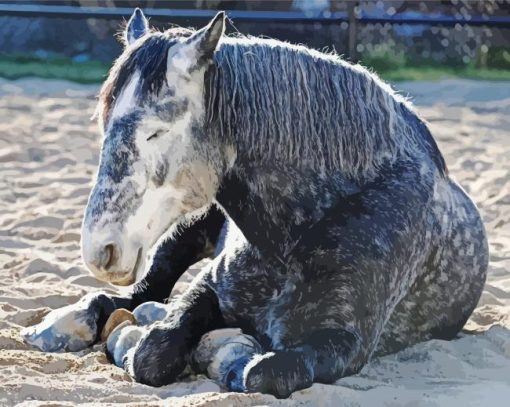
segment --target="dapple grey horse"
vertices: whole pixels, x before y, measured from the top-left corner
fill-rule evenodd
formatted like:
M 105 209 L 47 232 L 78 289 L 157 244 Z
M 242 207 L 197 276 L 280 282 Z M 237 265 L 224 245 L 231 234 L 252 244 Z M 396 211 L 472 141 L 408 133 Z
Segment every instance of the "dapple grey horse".
M 431 338 L 453 339 L 471 314 L 481 294 L 488 265 L 488 242 L 478 210 L 463 190 L 449 177 L 445 162 L 427 126 L 408 102 L 366 69 L 342 61 L 339 57 L 273 40 L 224 35 L 224 13 L 220 13 L 205 27 L 197 31 L 175 28 L 162 32 L 151 31 L 141 11 L 137 9 L 126 26 L 124 51 L 114 65 L 102 89 L 97 113 L 104 137 L 99 168 L 83 221 L 82 248 L 84 261 L 98 278 L 120 285 L 134 284 L 129 296 L 90 293 L 76 304 L 51 312 L 42 323 L 23 332 L 27 341 L 46 351 L 81 349 L 95 342 L 108 316 L 118 307 L 134 310 L 140 325 L 117 331 L 107 345 L 110 356 L 139 382 L 157 386 L 172 383 L 189 363 L 233 391 L 270 393 L 282 398 L 315 382 L 329 383 L 360 370 L 373 356 L 388 353 Z M 206 257 L 214 257 L 183 294 L 167 300 L 176 281 L 192 264 Z

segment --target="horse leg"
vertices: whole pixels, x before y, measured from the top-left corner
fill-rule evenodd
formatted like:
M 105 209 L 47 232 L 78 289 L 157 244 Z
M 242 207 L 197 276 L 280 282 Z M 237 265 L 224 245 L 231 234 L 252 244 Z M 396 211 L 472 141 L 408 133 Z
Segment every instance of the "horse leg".
M 376 356 L 397 352 L 402 349 L 430 339 L 450 340 L 455 338 L 467 321 L 478 302 L 484 286 L 486 275 L 488 257 L 486 248 L 477 246 L 475 254 L 476 258 L 474 262 L 479 267 L 473 267 L 473 260 L 457 253 L 463 249 L 452 247 L 447 247 L 449 256 L 437 256 L 437 251 L 432 255 L 437 259 L 438 267 L 432 266 L 428 273 L 417 279 L 406 296 L 396 306 L 384 328 L 375 351 Z M 470 234 L 477 236 L 471 229 Z
M 193 354 L 192 360 L 196 368 L 231 391 L 269 393 L 279 397 L 286 397 L 296 390 L 311 386 L 314 381 L 331 382 L 350 372 L 356 371 L 366 360 L 368 353 L 360 335 L 359 323 L 350 317 L 351 302 L 357 303 L 354 291 L 348 288 L 351 274 L 341 275 L 317 272 L 313 282 L 302 280 L 298 271 L 286 272 L 286 267 L 262 258 L 248 243 L 239 242 L 239 246 L 228 247 L 227 251 L 214 262 L 217 266 L 212 274 L 216 278 L 210 283 L 220 298 L 222 316 L 229 327 L 241 327 L 255 337 L 236 332 L 210 332 L 203 337 Z M 228 261 L 222 260 L 230 253 Z
M 189 289 L 180 297 L 168 304 L 167 318 L 146 328 L 137 344 L 127 352 L 123 361 L 124 367 L 137 382 L 154 386 L 160 386 L 174 382 L 179 374 L 183 371 L 190 359 L 192 350 L 207 331 L 224 327 L 224 322 L 220 311 L 216 294 L 203 280 L 203 271 L 194 281 Z M 135 337 L 140 333 L 132 332 Z
M 142 279 L 134 285 L 131 293 L 121 297 L 101 292 L 86 295 L 77 303 L 50 312 L 40 324 L 23 329 L 22 334 L 26 342 L 44 351 L 52 352 L 61 350 L 76 351 L 83 349 L 97 341 L 104 325 L 112 312 L 120 308 L 125 308 L 131 311 L 141 304 L 149 301 L 164 302 L 169 296 L 175 284 L 181 275 L 192 265 L 203 258 L 211 255 L 225 221 L 225 217 L 216 207 L 212 207 L 206 216 L 188 227 L 175 236 L 165 241 L 159 246 L 147 271 Z
M 221 244 L 220 234 L 226 222 L 225 216 L 216 206 L 212 206 L 204 217 L 185 228 L 179 226 L 179 232 L 162 243 L 155 253 L 150 267 L 142 280 L 134 286 L 131 307 L 134 308 L 143 303 L 149 301 L 163 302 L 167 300 L 176 282 L 189 267 L 201 260 L 215 254 L 216 246 Z
M 286 398 L 294 391 L 309 387 L 315 382 L 331 383 L 341 377 L 349 370 L 350 362 L 358 353 L 360 346 L 360 341 L 358 336 L 346 330 L 326 329 L 314 331 L 304 339 L 299 346 L 263 353 L 255 339 L 243 334 L 233 335 L 216 348 L 217 354 L 209 360 L 210 364 L 206 371 L 209 377 L 218 381 L 229 390 L 241 392 L 259 392 L 272 394 L 279 398 Z M 207 339 L 203 338 L 196 351 L 207 346 L 202 343 Z
M 193 351 L 191 361 L 191 366 L 196 373 L 201 373 L 205 374 L 210 378 L 225 388 L 237 391 L 242 391 L 242 369 L 252 357 L 263 352 L 263 348 L 255 338 L 249 335 L 242 333 L 240 328 L 225 328 L 211 331 L 202 336 L 198 345 Z
M 488 245 L 485 230 L 478 211 L 472 202 L 455 183 L 451 183 L 453 194 L 454 207 L 446 209 L 444 215 L 450 222 L 447 227 L 440 231 L 439 240 L 431 252 L 425 266 L 425 271 L 418 277 L 402 300 L 397 304 L 383 330 L 376 349 L 376 355 L 392 353 L 416 343 L 431 339 L 451 340 L 458 334 L 475 308 L 482 293 L 486 278 L 489 259 Z

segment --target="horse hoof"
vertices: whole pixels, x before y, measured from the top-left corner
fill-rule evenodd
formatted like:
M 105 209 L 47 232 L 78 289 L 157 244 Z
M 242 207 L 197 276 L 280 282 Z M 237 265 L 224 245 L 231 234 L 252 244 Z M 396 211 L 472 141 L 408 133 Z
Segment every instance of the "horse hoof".
M 115 327 L 106 340 L 106 347 L 115 365 L 119 367 L 123 368 L 126 355 L 128 351 L 135 347 L 144 332 L 142 328 L 133 325 L 130 320 L 125 320 Z
M 45 352 L 68 351 L 78 351 L 83 349 L 92 344 L 96 336 L 96 315 L 87 309 L 87 304 L 78 303 L 55 310 L 51 312 L 37 325 L 22 329 L 21 334 L 25 342 Z
M 167 314 L 166 305 L 155 302 L 148 302 L 140 305 L 132 313 L 125 309 L 119 309 L 114 311 L 109 317 L 101 334 L 101 340 L 106 342 L 107 351 L 116 366 L 123 367 L 127 353 L 137 344 L 145 330 L 142 326 L 149 325 L 165 318 Z
M 147 302 L 138 306 L 133 312 L 134 317 L 139 325 L 142 326 L 149 325 L 157 321 L 160 321 L 166 318 L 167 314 L 168 314 L 166 305 L 161 303 L 155 302 Z
M 202 372 L 206 372 L 209 378 L 222 382 L 236 361 L 242 359 L 249 360 L 253 355 L 262 351 L 262 349 L 258 342 L 252 337 L 242 333 L 240 329 L 219 329 L 207 333 L 203 335 L 198 345 L 193 353 L 192 360 L 195 369 Z
M 60 335 L 57 334 L 51 326 L 42 326 L 33 326 L 27 327 L 22 329 L 20 333 L 25 342 L 30 345 L 35 347 L 44 352 L 53 352 L 64 349 L 65 343 L 66 338 L 58 339 Z
M 101 333 L 100 338 L 102 342 L 105 342 L 113 331 L 114 331 L 117 326 L 126 321 L 128 321 L 133 325 L 137 325 L 137 321 L 134 315 L 129 311 L 123 308 L 121 308 L 114 311 L 113 312 L 108 319 Z

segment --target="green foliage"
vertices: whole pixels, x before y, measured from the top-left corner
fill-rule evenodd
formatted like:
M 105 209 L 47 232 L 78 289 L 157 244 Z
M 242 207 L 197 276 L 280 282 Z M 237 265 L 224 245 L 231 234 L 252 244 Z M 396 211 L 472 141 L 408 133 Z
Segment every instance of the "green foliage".
M 37 77 L 51 79 L 64 79 L 80 83 L 97 83 L 103 81 L 108 70 L 107 65 L 97 61 L 90 61 L 79 63 L 75 62 L 68 58 L 59 58 L 39 59 L 31 56 L 21 55 L 0 55 L 0 76 L 9 79 L 17 79 L 25 77 Z
M 364 53 L 361 59 L 361 62 L 363 65 L 371 68 L 377 72 L 387 72 L 405 67 L 408 63 L 404 54 L 402 53 L 395 53 L 388 50 L 378 51 L 368 52 Z
M 395 82 L 409 80 L 438 80 L 446 78 L 454 78 L 458 77 L 485 80 L 510 80 L 510 54 L 509 50 L 500 48 L 489 49 L 483 65 L 478 67 L 475 61 L 463 65 L 443 63 L 443 64 L 422 59 L 418 60 L 411 60 L 405 56 L 405 54 L 386 49 L 379 52 L 374 51 L 370 52 L 365 52 L 360 59 L 361 64 L 378 73 L 383 79 Z
M 510 49 L 507 49 L 499 47 L 490 47 L 487 52 L 487 66 L 495 68 L 502 69 L 510 70 Z
M 450 78 L 463 78 L 483 80 L 506 81 L 510 81 L 510 69 L 504 70 L 500 69 L 467 67 L 458 69 L 440 66 L 436 67 L 431 67 L 425 66 L 423 67 L 405 67 L 390 71 L 383 72 L 379 72 L 380 77 L 391 82 L 409 81 L 426 80 L 433 81 Z
M 415 63 L 407 60 L 404 54 L 393 53 L 386 49 L 386 50 L 363 55 L 361 59 L 362 64 L 378 73 L 383 79 L 394 82 L 409 80 L 438 80 L 444 78 L 450 78 L 461 77 L 488 80 L 510 80 L 510 55 L 508 50 L 500 49 L 488 53 L 486 67 L 476 67 L 474 63 L 463 67 L 457 67 L 437 64 Z M 25 55 L 0 55 L 0 76 L 9 79 L 17 79 L 25 77 L 36 77 L 52 79 L 63 79 L 80 83 L 102 83 L 108 71 L 108 65 L 97 61 L 75 62 L 68 58 L 54 57 L 43 59 Z

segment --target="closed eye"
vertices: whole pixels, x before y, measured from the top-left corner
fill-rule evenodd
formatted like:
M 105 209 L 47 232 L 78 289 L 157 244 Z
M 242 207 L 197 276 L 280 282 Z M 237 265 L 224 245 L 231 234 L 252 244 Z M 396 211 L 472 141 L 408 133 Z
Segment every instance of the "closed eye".
M 163 133 L 164 132 L 160 130 L 154 133 L 145 140 L 148 141 L 157 137 Z

